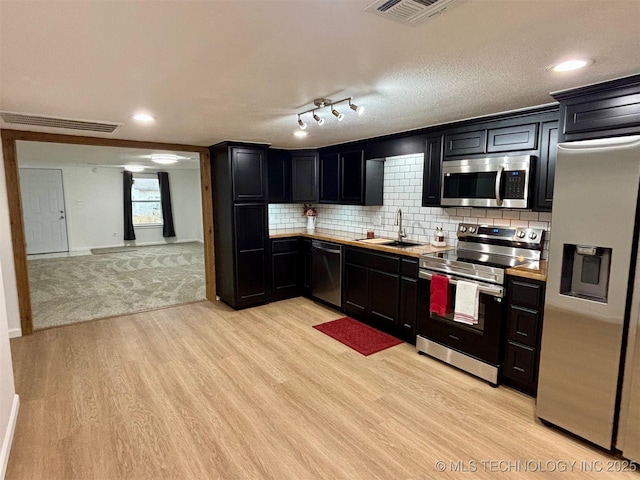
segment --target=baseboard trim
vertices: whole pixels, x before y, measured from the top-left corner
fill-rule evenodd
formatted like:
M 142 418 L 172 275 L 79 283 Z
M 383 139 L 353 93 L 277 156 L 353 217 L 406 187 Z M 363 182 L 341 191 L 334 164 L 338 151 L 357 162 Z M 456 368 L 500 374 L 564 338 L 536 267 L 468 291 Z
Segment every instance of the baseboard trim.
M 84 247 L 76 249 L 72 249 L 68 252 L 74 254 L 81 253 L 85 253 L 90 254 L 90 249 L 108 248 L 112 248 L 126 246 L 136 247 L 149 246 L 161 246 L 174 244 L 187 243 L 203 243 L 203 241 L 198 239 L 183 239 L 175 241 L 168 242 L 154 241 L 145 242 L 129 241 L 125 241 L 121 243 L 117 244 L 103 245 L 87 247 Z
M 15 393 L 7 429 L 5 433 L 1 451 L 0 452 L 0 479 L 4 479 L 6 472 L 13 439 L 18 416 L 19 406 L 19 396 Z
M 21 328 L 14 328 L 8 330 L 8 337 L 11 338 L 15 338 L 20 337 L 22 336 L 22 332 Z

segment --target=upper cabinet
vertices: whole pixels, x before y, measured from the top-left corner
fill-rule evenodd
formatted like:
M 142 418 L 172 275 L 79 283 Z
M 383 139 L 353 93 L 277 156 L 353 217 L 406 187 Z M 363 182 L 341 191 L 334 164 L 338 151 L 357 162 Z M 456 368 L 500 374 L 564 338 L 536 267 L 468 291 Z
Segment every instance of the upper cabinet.
M 427 207 L 440 205 L 441 191 L 441 177 L 442 155 L 442 135 L 436 135 L 427 137 L 426 141 L 424 157 L 423 184 L 423 189 L 422 206 Z
M 265 159 L 265 150 L 260 148 L 240 147 L 230 147 L 232 167 L 233 200 L 237 202 L 244 201 L 267 201 Z
M 528 124 L 507 127 L 487 129 L 487 153 L 500 152 L 505 152 L 517 150 L 533 150 L 537 148 L 538 134 L 538 123 L 526 123 Z
M 559 142 L 570 141 L 636 134 L 640 133 L 640 75 L 634 75 L 625 78 L 565 91 L 553 93 L 553 97 L 560 102 L 560 121 Z
M 314 203 L 318 201 L 318 154 L 316 150 L 302 151 L 290 151 L 274 149 L 269 149 L 268 154 L 269 171 L 268 175 L 269 193 L 269 203 Z
M 540 153 L 536 178 L 535 196 L 536 200 L 535 209 L 540 210 L 551 210 L 552 204 L 557 153 L 558 134 L 559 132 L 558 121 L 550 121 L 541 123 L 540 148 Z
M 486 129 L 472 131 L 445 135 L 445 157 L 453 156 L 479 154 L 485 153 L 486 149 Z
M 319 203 L 353 204 L 358 205 L 382 205 L 384 170 L 384 159 L 364 159 L 364 150 L 330 151 L 321 153 L 319 159 Z

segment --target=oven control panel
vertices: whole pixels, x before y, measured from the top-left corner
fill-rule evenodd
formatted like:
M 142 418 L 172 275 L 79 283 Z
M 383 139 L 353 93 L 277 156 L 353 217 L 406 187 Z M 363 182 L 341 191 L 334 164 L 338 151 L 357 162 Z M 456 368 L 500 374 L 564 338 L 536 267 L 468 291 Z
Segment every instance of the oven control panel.
M 535 245 L 541 245 L 544 237 L 544 230 L 540 228 L 500 227 L 502 226 L 479 225 L 462 223 L 458 225 L 457 235 L 458 239 L 492 239 L 517 243 L 525 243 Z

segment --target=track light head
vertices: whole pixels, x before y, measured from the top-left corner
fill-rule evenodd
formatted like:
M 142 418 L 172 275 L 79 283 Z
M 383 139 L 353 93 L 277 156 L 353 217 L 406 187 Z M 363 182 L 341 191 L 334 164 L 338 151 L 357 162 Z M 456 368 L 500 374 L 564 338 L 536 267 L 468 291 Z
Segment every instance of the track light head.
M 361 105 L 359 106 L 354 104 L 350 102 L 349 104 L 350 108 L 354 111 L 359 115 L 362 115 L 364 112 L 365 107 Z
M 300 115 L 298 115 L 298 123 L 300 130 L 304 130 L 307 128 L 307 124 L 300 118 Z
M 339 112 L 334 108 L 333 107 L 331 113 L 336 117 L 338 121 L 342 121 L 345 115 Z
M 320 117 L 314 112 L 313 115 L 313 119 L 317 122 L 319 126 L 321 126 L 323 125 L 325 121 L 324 119 Z

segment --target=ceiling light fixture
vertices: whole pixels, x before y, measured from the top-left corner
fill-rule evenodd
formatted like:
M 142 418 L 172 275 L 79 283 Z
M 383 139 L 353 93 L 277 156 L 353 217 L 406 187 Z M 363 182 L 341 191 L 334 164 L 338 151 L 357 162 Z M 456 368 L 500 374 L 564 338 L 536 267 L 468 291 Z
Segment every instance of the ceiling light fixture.
M 340 103 L 347 102 L 350 108 L 359 115 L 362 115 L 364 111 L 364 106 L 359 106 L 352 103 L 352 97 L 348 97 L 337 101 L 333 101 L 327 98 L 318 98 L 313 101 L 315 107 L 297 114 L 298 120 L 298 124 L 301 130 L 307 129 L 307 124 L 302 120 L 301 116 L 310 113 L 312 114 L 312 118 L 316 121 L 319 126 L 323 125 L 325 122 L 324 118 L 320 117 L 316 112 L 318 110 L 326 107 L 330 109 L 331 113 L 335 116 L 338 121 L 342 121 L 345 117 L 343 113 L 339 112 L 334 106 Z
M 155 163 L 166 165 L 171 164 L 177 163 L 180 157 L 176 155 L 170 154 L 151 154 L 150 156 L 152 161 Z
M 564 72 L 576 70 L 592 65 L 595 62 L 591 59 L 573 59 L 565 61 L 547 67 L 547 70 L 557 72 Z
M 132 117 L 135 121 L 143 123 L 149 123 L 155 121 L 155 117 L 147 113 L 141 112 L 134 114 Z
M 140 165 L 127 165 L 123 167 L 125 170 L 133 173 L 142 172 L 145 168 L 144 166 Z
M 296 130 L 298 131 L 294 131 L 293 134 L 294 136 L 302 138 L 308 136 L 308 132 L 307 132 L 300 130 Z

